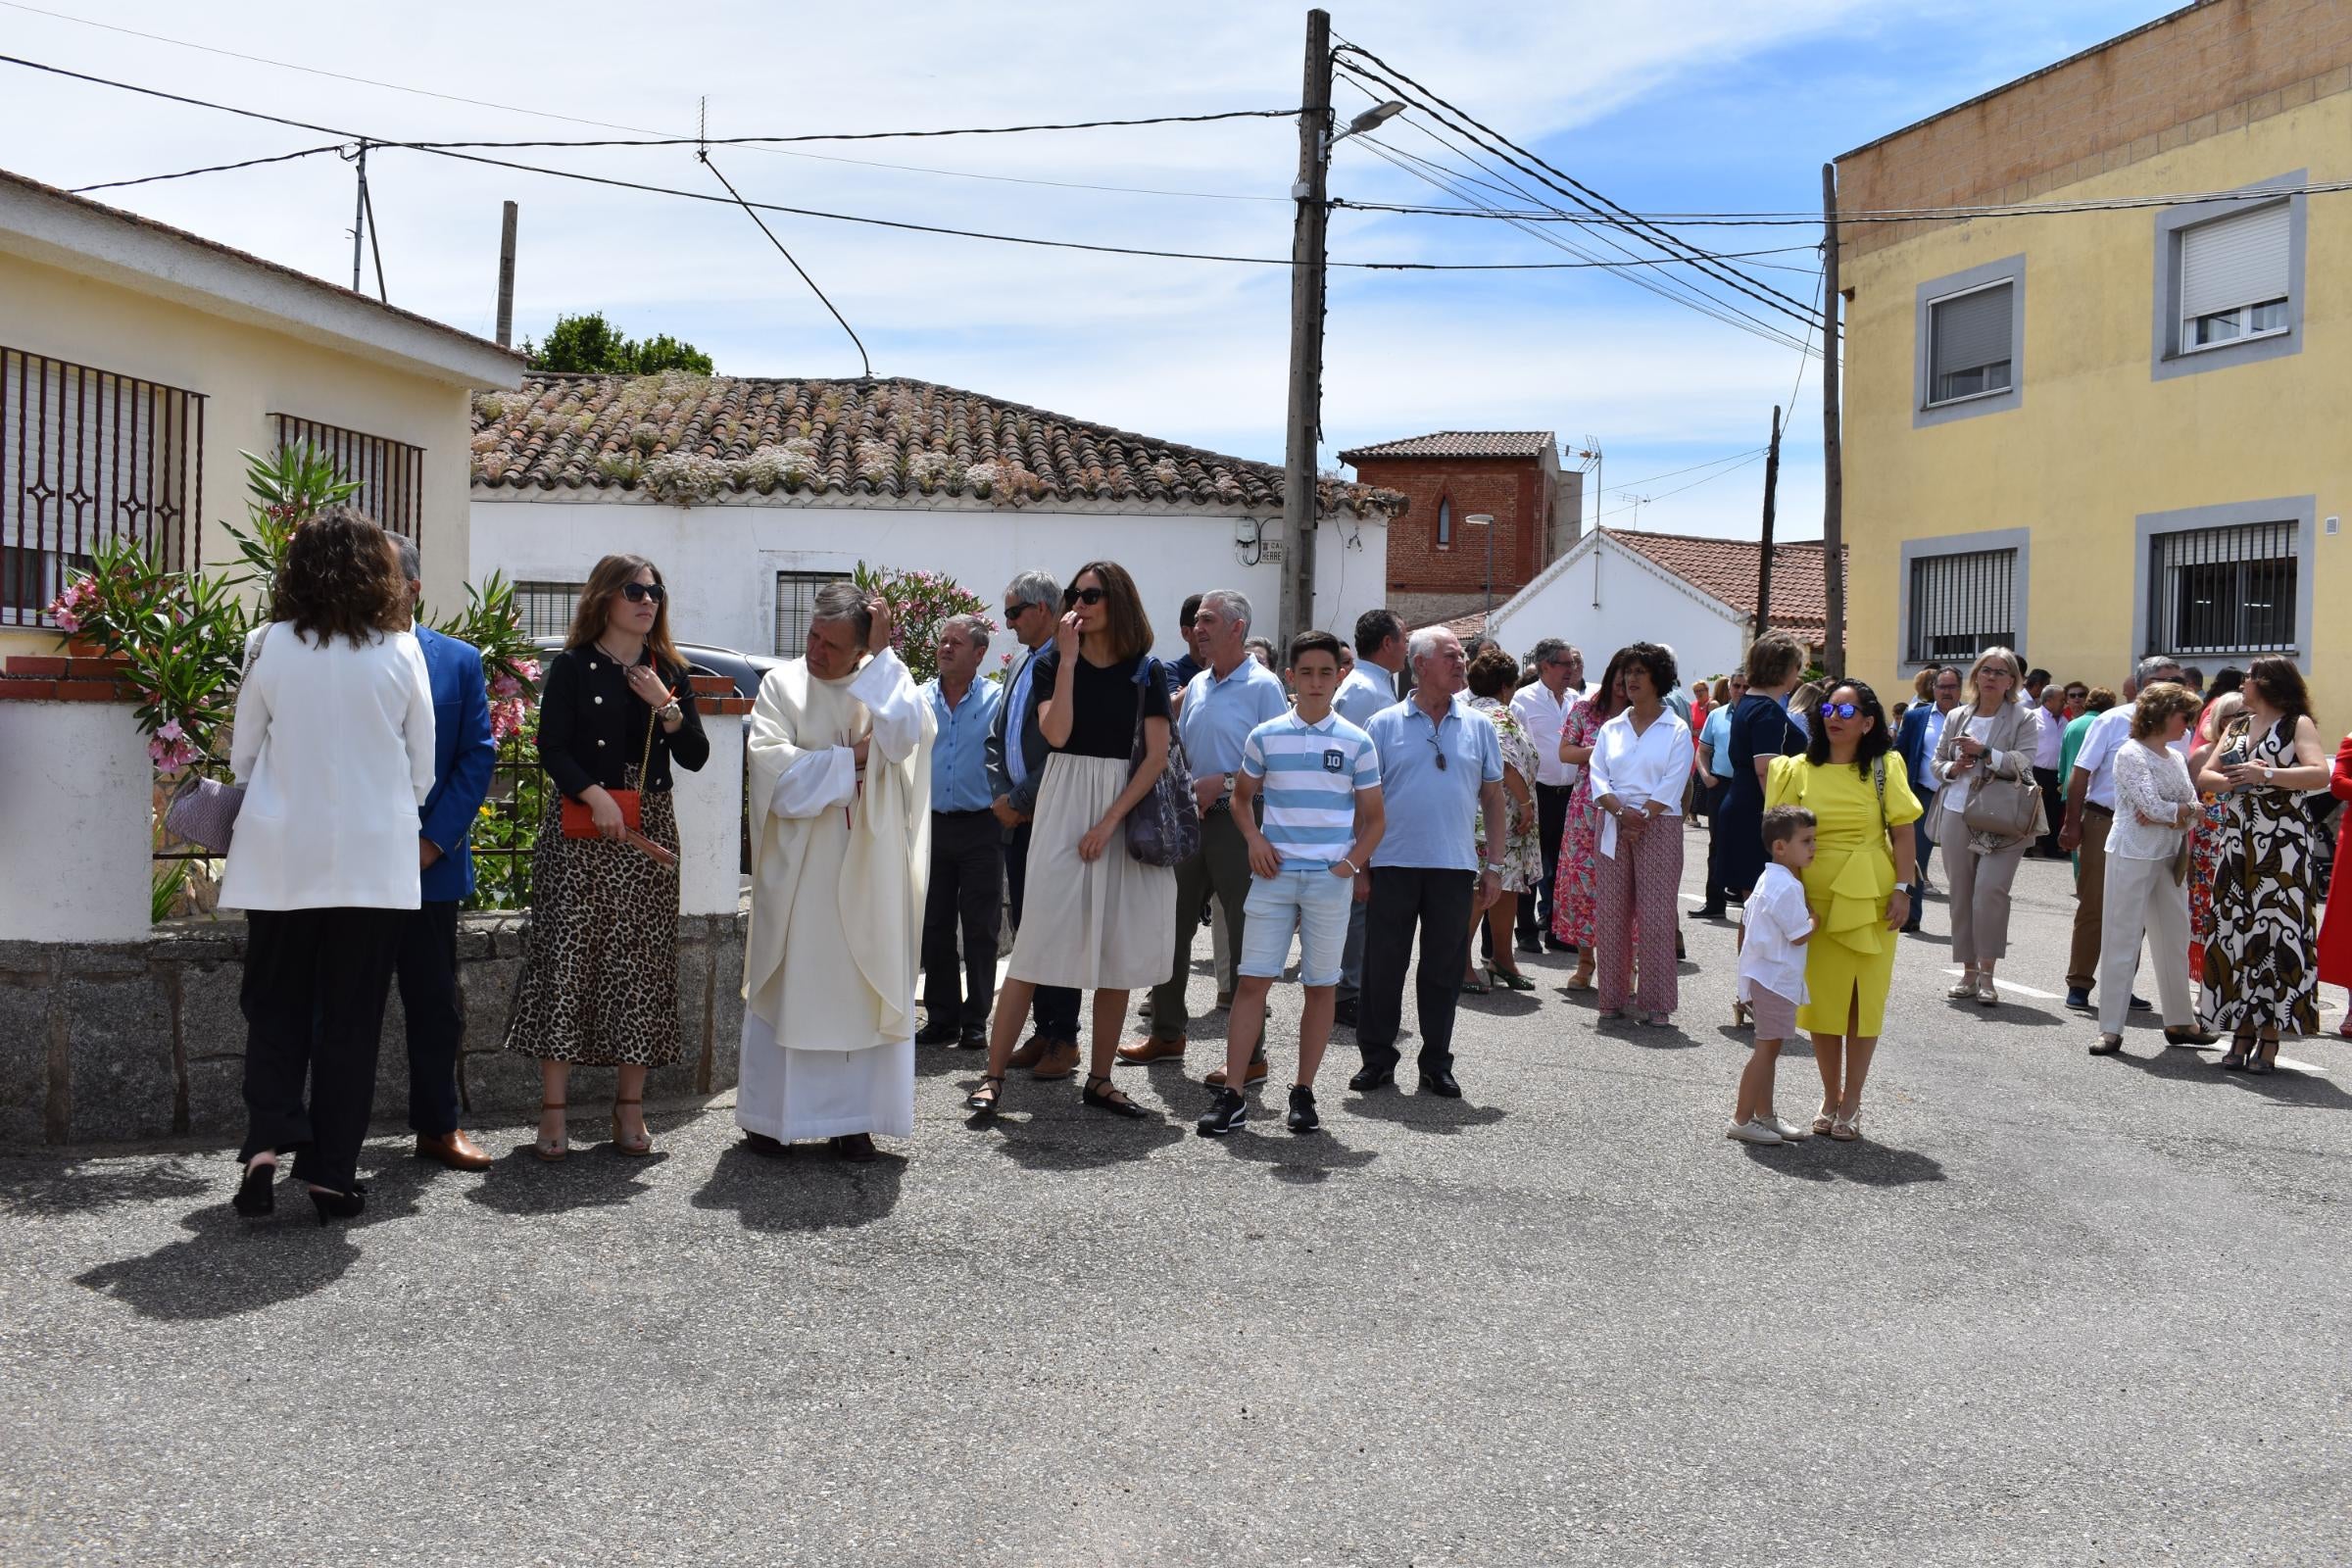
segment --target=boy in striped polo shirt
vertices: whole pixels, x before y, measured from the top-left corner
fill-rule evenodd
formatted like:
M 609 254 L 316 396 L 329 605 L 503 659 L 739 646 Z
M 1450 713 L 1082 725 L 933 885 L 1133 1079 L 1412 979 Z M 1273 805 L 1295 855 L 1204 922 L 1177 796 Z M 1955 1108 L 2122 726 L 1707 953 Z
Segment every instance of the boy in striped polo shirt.
M 1369 895 L 1366 867 L 1385 827 L 1377 753 L 1365 732 L 1333 712 L 1332 702 L 1341 678 L 1339 640 L 1329 632 L 1307 631 L 1296 636 L 1289 651 L 1293 710 L 1256 726 L 1247 740 L 1231 811 L 1245 838 L 1252 873 L 1230 1020 L 1225 1083 L 1197 1128 L 1202 1137 L 1220 1136 L 1245 1125 L 1248 1107 L 1241 1086 L 1262 1035 L 1268 991 L 1287 965 L 1294 930 L 1298 936 L 1304 997 L 1297 1082 L 1290 1092 L 1288 1124 L 1295 1133 L 1312 1132 L 1319 1124 L 1311 1090 L 1332 1027 L 1350 906 Z M 1250 808 L 1262 792 L 1263 822 Z

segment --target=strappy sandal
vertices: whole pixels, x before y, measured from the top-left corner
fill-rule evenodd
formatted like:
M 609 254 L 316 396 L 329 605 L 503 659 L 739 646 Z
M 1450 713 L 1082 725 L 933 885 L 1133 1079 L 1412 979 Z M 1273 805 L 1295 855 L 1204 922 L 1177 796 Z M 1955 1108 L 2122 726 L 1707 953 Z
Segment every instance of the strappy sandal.
M 612 1148 L 614 1152 L 629 1157 L 643 1157 L 651 1154 L 654 1147 L 649 1131 L 640 1141 L 631 1141 L 623 1138 L 620 1111 L 622 1105 L 642 1105 L 642 1096 L 634 1099 L 615 1099 L 612 1114 Z
M 966 1096 L 963 1103 L 966 1109 L 985 1114 L 992 1114 L 998 1109 L 1005 1075 L 1000 1074 L 989 1074 L 982 1077 L 980 1086 Z
M 2254 1075 L 2269 1075 L 2276 1071 L 2276 1063 L 2279 1043 L 2277 1039 L 2267 1039 L 2260 1042 L 2257 1050 L 2246 1058 L 2245 1070 Z
M 566 1128 L 565 1133 L 552 1140 L 544 1136 L 539 1137 L 534 1143 L 534 1151 L 538 1158 L 545 1162 L 560 1162 L 568 1156 L 568 1137 Z M 552 1102 L 543 1101 L 541 1108 L 543 1112 L 547 1110 L 564 1110 L 568 1105 L 564 1102 Z
M 1122 1092 L 1109 1087 L 1113 1081 L 1109 1076 L 1088 1073 L 1082 1095 L 1082 1102 L 1087 1106 L 1128 1118 L 1142 1118 L 1149 1114 Z M 1106 1087 L 1098 1091 L 1097 1084 Z
M 1517 970 L 1499 968 L 1491 964 L 1484 969 L 1491 985 L 1499 985 L 1512 992 L 1523 993 L 1536 991 L 1536 984 Z
M 1827 1109 L 1817 1113 L 1811 1124 L 1811 1130 L 1816 1135 L 1829 1135 L 1833 1133 L 1836 1122 L 1834 1114 Z
M 1947 1000 L 1966 1002 L 1975 1000 L 1978 996 L 1978 976 L 1975 970 L 1967 970 L 1957 984 L 1947 989 Z
M 1833 1118 L 1829 1136 L 1836 1141 L 1858 1141 L 1861 1136 L 1861 1109 L 1858 1107 L 1849 1113 L 1842 1112 Z
M 2247 1069 L 2253 1043 L 2251 1036 L 2233 1036 L 2228 1052 L 2214 1063 L 2224 1071 L 2241 1071 Z

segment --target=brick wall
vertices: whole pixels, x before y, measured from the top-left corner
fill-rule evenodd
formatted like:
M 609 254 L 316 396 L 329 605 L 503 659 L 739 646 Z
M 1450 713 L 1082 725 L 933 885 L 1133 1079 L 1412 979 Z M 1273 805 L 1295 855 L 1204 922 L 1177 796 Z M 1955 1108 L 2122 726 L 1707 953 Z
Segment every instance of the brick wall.
M 2017 203 L 2352 87 L 2352 5 L 2340 0 L 2214 0 L 2200 8 L 2171 17 L 1838 159 L 1839 206 L 1846 211 Z M 1939 223 L 1876 223 L 1848 228 L 1840 237 L 1857 255 L 1883 248 Z
M 1411 458 L 1363 460 L 1355 466 L 1360 482 L 1398 490 L 1410 498 L 1410 509 L 1389 527 L 1387 576 L 1389 603 L 1401 609 L 1407 604 L 1453 606 L 1476 610 L 1484 597 L 1488 565 L 1487 530 L 1467 524 L 1470 514 L 1494 515 L 1494 592 L 1497 604 L 1519 589 L 1544 565 L 1545 500 L 1543 468 L 1538 459 Z M 1441 504 L 1449 504 L 1452 523 L 1450 548 L 1440 548 L 1438 538 Z

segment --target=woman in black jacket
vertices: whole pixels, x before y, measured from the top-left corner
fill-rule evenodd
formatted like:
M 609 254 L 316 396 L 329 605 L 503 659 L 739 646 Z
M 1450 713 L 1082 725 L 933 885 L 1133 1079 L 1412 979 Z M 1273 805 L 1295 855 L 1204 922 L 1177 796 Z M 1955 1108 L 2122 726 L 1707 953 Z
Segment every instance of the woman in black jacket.
M 646 1072 L 679 1059 L 676 944 L 680 896 L 671 764 L 698 771 L 710 757 L 685 663 L 671 641 L 664 585 L 650 561 L 617 554 L 598 563 L 577 606 L 564 650 L 550 661 L 541 700 L 538 754 L 554 785 L 533 857 L 532 907 L 522 975 L 504 1049 L 540 1059 L 544 1092 L 537 1152 L 542 1160 L 561 1160 L 568 1152 L 564 1118 L 568 1074 L 575 1063 L 616 1068 L 612 1146 L 618 1154 L 645 1155 L 653 1150 L 641 1112 Z M 630 840 L 648 839 L 670 857 L 664 864 Z M 563 827 L 566 804 L 575 819 L 572 837 Z

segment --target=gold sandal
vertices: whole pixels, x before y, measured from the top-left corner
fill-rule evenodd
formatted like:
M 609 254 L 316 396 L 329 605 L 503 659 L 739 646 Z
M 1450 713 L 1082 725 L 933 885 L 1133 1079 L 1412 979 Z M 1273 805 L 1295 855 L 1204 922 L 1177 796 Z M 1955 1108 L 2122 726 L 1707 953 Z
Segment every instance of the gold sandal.
M 653 1152 L 653 1145 L 649 1131 L 639 1143 L 624 1139 L 621 1126 L 620 1107 L 624 1105 L 642 1105 L 641 1096 L 634 1099 L 616 1099 L 613 1102 L 612 1147 L 614 1152 L 629 1157 L 644 1157 Z

